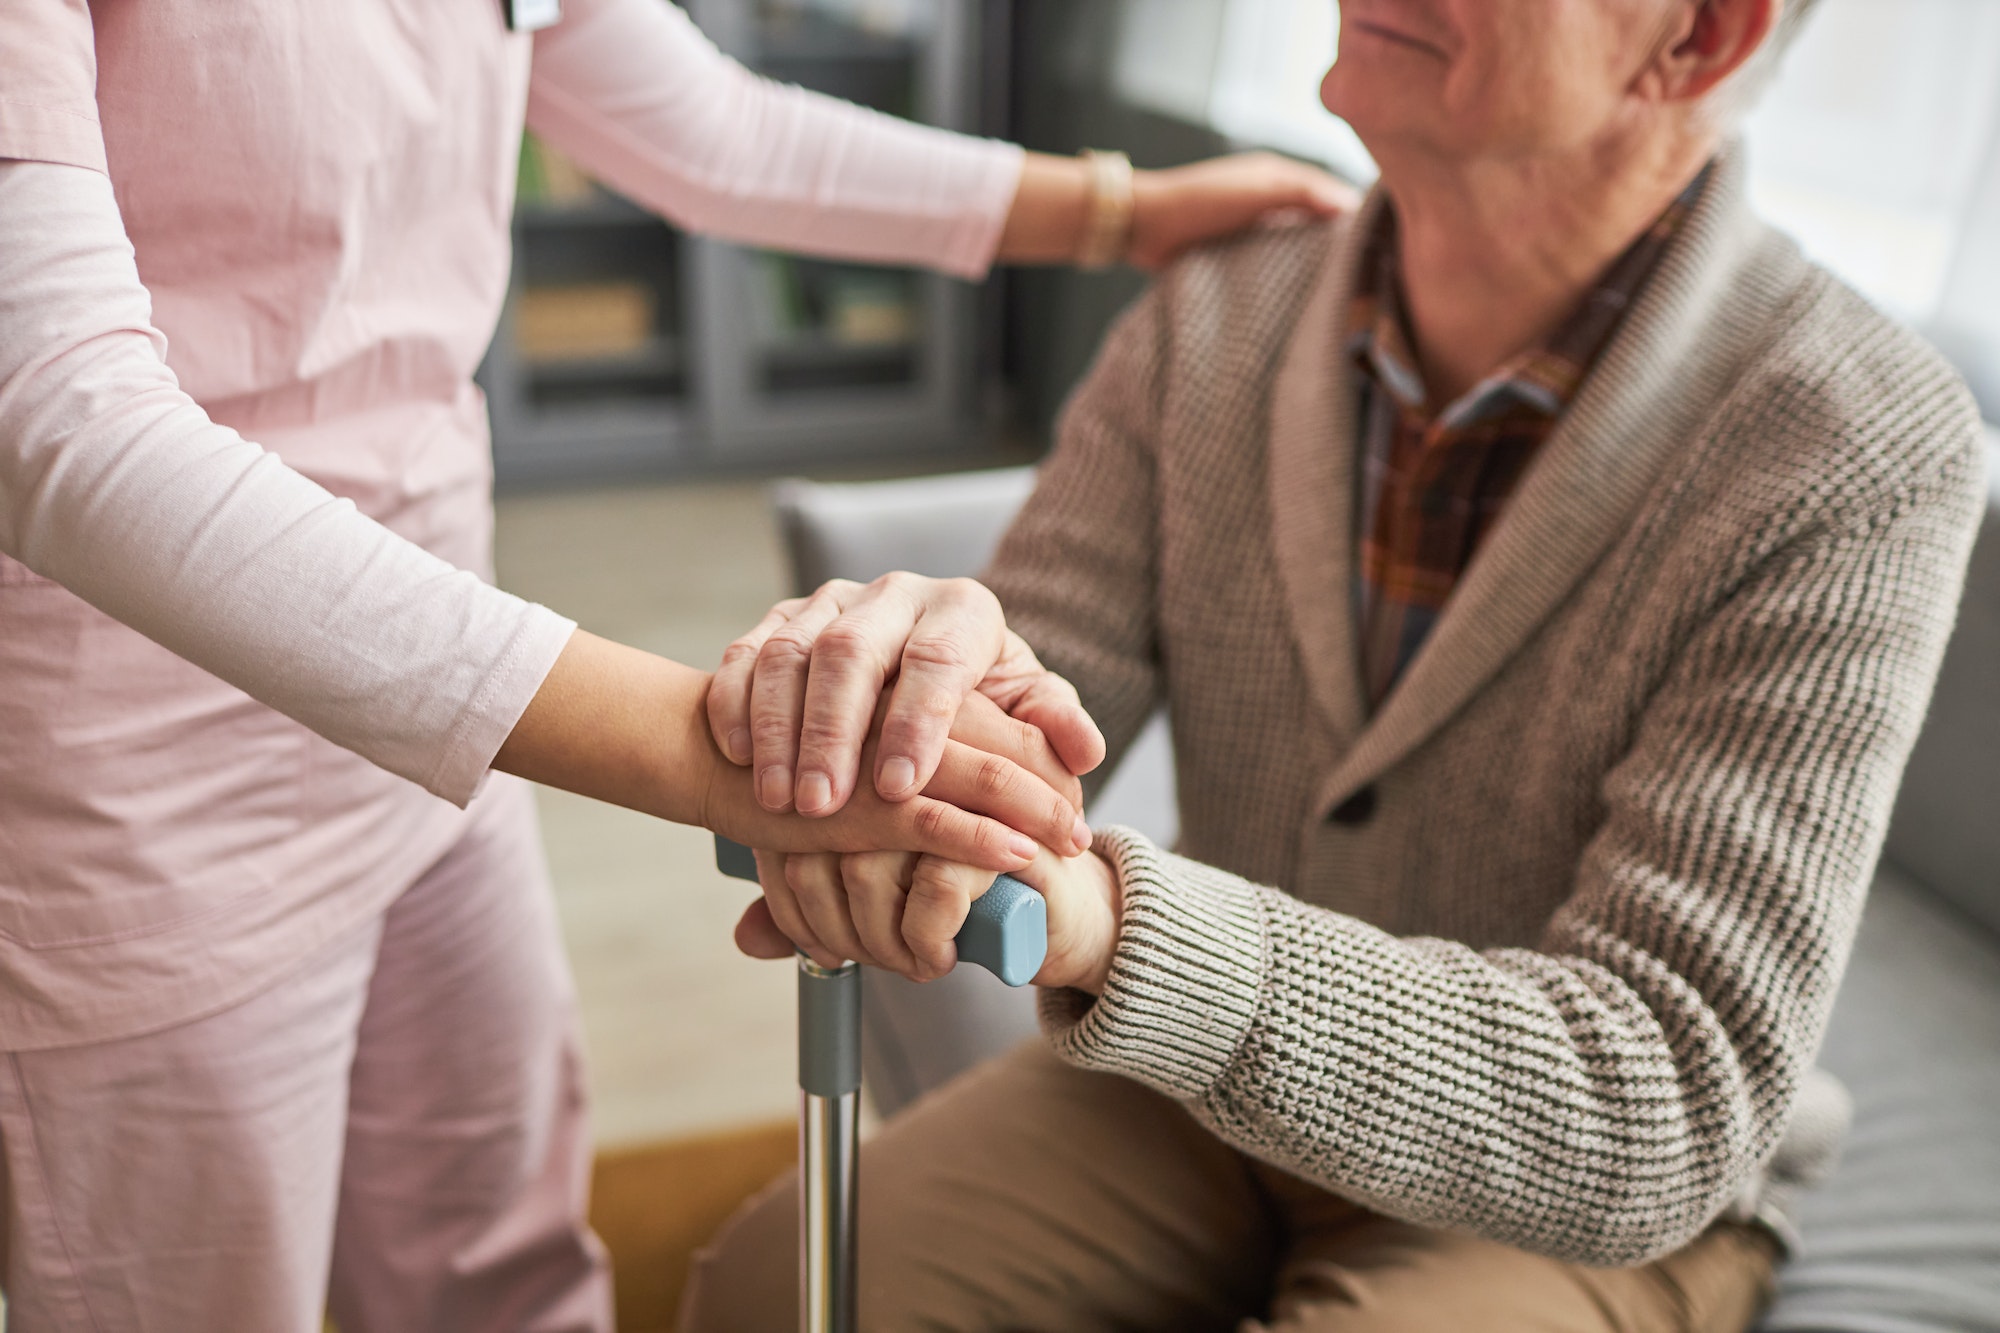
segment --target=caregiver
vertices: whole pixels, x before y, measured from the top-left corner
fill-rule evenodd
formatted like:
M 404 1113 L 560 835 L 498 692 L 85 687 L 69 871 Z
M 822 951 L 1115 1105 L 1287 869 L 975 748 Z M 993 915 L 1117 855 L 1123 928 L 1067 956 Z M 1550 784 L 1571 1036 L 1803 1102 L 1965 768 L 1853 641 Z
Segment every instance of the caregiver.
M 589 1150 L 573 1008 L 526 784 L 499 769 L 782 848 L 922 848 L 1001 869 L 1026 863 L 1034 840 L 1079 848 L 1071 773 L 1094 763 L 1102 744 L 1065 686 L 1025 661 L 1013 714 L 969 713 L 930 785 L 809 822 L 712 747 L 701 714 L 706 674 L 590 637 L 556 614 L 490 587 L 490 455 L 483 402 L 471 379 L 506 292 L 513 170 L 523 121 L 605 181 L 686 226 L 752 243 L 978 275 L 994 260 L 1151 260 L 1280 208 L 1338 206 L 1326 178 L 1261 157 L 1128 177 L 1114 160 L 1057 160 L 908 125 L 750 76 L 661 0 L 573 0 L 561 22 L 533 36 L 507 30 L 507 0 L 358 0 L 306 5 L 197 0 L 0 0 L 0 1193 L 0 1271 L 10 1329 L 313 1330 L 328 1302 L 343 1330 L 609 1329 L 605 1260 L 583 1221 Z

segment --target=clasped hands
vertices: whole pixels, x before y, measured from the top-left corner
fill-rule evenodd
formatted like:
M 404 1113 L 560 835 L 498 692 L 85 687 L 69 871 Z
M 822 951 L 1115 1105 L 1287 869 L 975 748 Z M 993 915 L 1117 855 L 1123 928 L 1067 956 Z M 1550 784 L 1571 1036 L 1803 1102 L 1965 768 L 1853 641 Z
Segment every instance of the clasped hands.
M 789 816 L 782 839 L 752 835 L 764 897 L 747 909 L 736 929 L 736 944 L 755 958 L 788 958 L 795 948 L 828 967 L 850 959 L 923 981 L 943 976 L 957 961 L 953 938 L 998 871 L 1008 872 L 1042 894 L 1048 909 L 1049 952 L 1035 984 L 1102 992 L 1118 937 L 1121 906 L 1117 874 L 1097 853 L 1082 818 L 1080 777 L 1103 761 L 1104 741 L 1067 682 L 1045 669 L 1005 621 L 996 597 L 973 580 L 892 574 L 867 585 L 835 580 L 809 597 L 782 602 L 728 650 L 708 689 L 707 715 L 717 748 L 745 774 L 764 817 Z M 830 833 L 824 850 L 800 851 L 799 824 L 813 820 Z M 855 846 L 856 824 L 879 830 L 880 847 Z M 913 816 L 918 842 L 894 828 Z M 950 848 L 946 851 L 882 850 L 913 845 Z

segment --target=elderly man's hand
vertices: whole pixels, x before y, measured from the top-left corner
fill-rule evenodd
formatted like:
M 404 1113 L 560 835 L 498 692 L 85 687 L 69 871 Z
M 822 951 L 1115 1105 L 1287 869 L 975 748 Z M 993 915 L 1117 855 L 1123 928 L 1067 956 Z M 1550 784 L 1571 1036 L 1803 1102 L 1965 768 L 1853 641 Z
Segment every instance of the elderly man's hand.
M 993 872 L 928 856 L 891 853 L 785 855 L 759 851 L 758 865 L 765 896 L 747 908 L 735 931 L 739 948 L 751 957 L 788 958 L 796 947 L 825 967 L 850 959 L 926 982 L 948 973 L 956 963 L 955 938 L 976 899 L 992 887 Z M 1033 983 L 1048 987 L 1074 987 L 1098 995 L 1104 988 L 1119 938 L 1123 901 L 1116 871 L 1096 853 L 1067 858 L 1042 850 L 1030 867 L 1012 873 L 1044 896 L 1048 911 L 1049 953 Z
M 889 802 L 906 801 L 930 785 L 964 699 L 976 693 L 992 701 L 1017 723 L 1039 730 L 1071 776 L 1088 772 L 1104 758 L 1104 741 L 1067 682 L 1042 667 L 1024 641 L 1007 629 L 998 600 L 978 582 L 897 573 L 863 585 L 836 579 L 807 598 L 783 602 L 727 650 L 708 694 L 708 717 L 718 748 L 736 764 L 751 766 L 757 798 L 766 810 L 823 817 L 843 808 L 857 787 L 864 745 L 880 694 L 890 687 L 870 773 L 874 791 Z
M 1036 728 L 1012 720 L 986 697 L 974 693 L 962 706 L 932 777 L 916 799 L 891 803 L 865 787 L 835 815 L 813 820 L 765 810 L 753 799 L 749 772 L 715 759 L 697 822 L 745 845 L 791 851 L 853 852 L 892 849 L 941 855 L 997 871 L 1016 871 L 1051 845 L 1070 857 L 1088 848 L 1091 834 L 1080 816 L 1081 788 Z M 864 747 L 864 757 L 872 756 L 874 740 Z

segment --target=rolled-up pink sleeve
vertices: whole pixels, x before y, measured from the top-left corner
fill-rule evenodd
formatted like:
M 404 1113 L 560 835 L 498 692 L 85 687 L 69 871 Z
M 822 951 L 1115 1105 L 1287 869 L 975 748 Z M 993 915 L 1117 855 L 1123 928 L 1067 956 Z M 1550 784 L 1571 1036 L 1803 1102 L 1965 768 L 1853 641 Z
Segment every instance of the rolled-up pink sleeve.
M 0 0 L 0 158 L 70 164 L 104 172 L 106 163 L 95 98 L 96 70 L 94 32 L 86 0 Z
M 1020 177 L 1023 153 L 1015 146 L 924 127 L 759 77 L 719 52 L 679 9 L 663 0 L 571 0 L 564 21 L 536 35 L 528 109 L 529 125 L 610 185 L 689 228 L 740 242 L 868 261 L 927 265 L 965 277 L 980 277 L 992 263 Z
M 209 416 L 183 392 L 168 365 L 107 175 L 40 161 L 0 161 L 0 551 L 197 665 L 344 747 L 461 805 L 467 801 L 574 630 L 573 622 L 499 590 L 393 533 Z

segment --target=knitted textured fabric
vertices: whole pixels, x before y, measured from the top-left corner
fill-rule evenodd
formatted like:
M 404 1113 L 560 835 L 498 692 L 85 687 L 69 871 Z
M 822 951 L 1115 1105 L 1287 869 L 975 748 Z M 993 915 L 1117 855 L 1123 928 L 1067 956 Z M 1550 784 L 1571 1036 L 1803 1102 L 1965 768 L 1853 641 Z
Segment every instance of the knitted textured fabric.
M 987 576 L 1017 630 L 1074 683 L 1119 753 L 1161 698 L 1169 704 L 1178 756 L 1182 856 L 1117 829 L 1099 839 L 1125 884 L 1125 929 L 1104 997 L 1045 993 L 1043 1021 L 1064 1057 L 1177 1095 L 1229 1143 L 1387 1213 L 1593 1264 L 1631 1263 L 1678 1247 L 1726 1209 L 1773 1212 L 1781 1183 L 1812 1179 L 1837 1139 L 1839 1090 L 1809 1078 L 1890 809 L 1950 628 L 1983 498 L 1981 436 L 1970 398 L 1940 359 L 1749 216 L 1733 149 L 1406 673 L 1372 717 L 1363 705 L 1351 608 L 1356 432 L 1338 335 L 1372 202 L 1355 220 L 1264 233 L 1182 260 L 1121 320 L 1064 416 L 1058 449 Z

